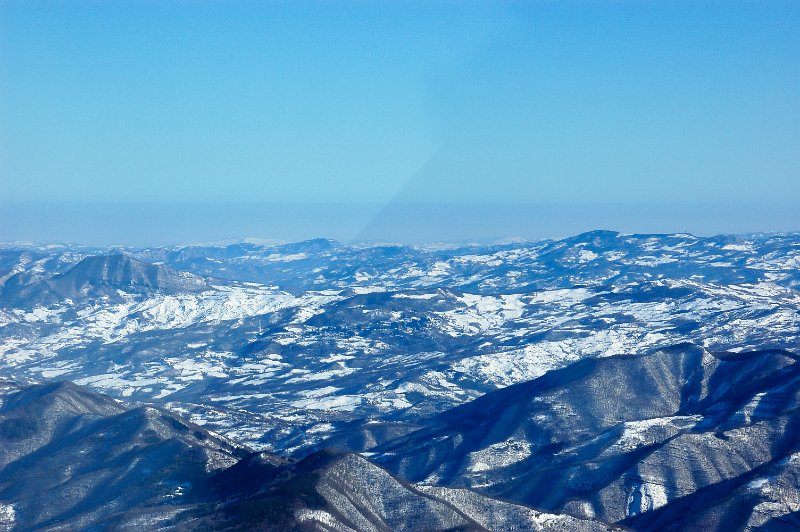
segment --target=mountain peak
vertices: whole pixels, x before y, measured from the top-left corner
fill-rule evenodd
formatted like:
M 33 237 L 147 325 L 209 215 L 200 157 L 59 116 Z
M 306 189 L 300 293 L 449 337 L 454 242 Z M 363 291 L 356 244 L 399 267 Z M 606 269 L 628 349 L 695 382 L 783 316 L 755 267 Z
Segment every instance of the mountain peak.
M 86 257 L 68 271 L 52 278 L 49 283 L 53 290 L 67 297 L 89 294 L 105 288 L 151 292 L 175 293 L 189 291 L 198 291 L 206 286 L 202 278 L 158 264 L 153 264 L 142 261 L 123 253 L 104 254 Z

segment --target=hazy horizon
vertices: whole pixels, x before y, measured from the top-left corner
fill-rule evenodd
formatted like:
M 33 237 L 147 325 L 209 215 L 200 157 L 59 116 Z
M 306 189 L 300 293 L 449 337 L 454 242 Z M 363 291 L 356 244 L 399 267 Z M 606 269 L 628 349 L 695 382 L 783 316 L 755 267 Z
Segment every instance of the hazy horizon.
M 782 205 L 658 204 L 469 204 L 465 203 L 309 204 L 240 202 L 224 204 L 188 202 L 0 202 L 0 243 L 29 241 L 44 244 L 69 243 L 91 246 L 144 246 L 188 244 L 252 238 L 290 242 L 326 237 L 345 243 L 390 242 L 403 244 L 468 243 L 485 243 L 516 239 L 535 240 L 566 237 L 593 230 L 604 230 L 641 234 L 690 233 L 697 236 L 800 231 L 795 208 L 790 202 Z

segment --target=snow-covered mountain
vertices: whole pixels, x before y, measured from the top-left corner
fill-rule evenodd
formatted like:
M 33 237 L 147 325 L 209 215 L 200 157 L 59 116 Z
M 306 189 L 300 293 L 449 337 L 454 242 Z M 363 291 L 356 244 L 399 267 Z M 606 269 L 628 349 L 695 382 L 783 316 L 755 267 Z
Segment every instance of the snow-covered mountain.
M 474 488 L 543 509 L 624 524 L 636 529 L 722 530 L 756 528 L 770 521 L 800 527 L 800 476 L 800 356 L 781 350 L 715 354 L 687 343 L 645 354 L 584 359 L 531 381 L 510 386 L 428 419 L 420 429 L 372 449 L 373 459 L 410 481 Z
M 459 247 L 346 246 L 325 240 L 270 246 L 251 244 L 115 250 L 60 247 L 5 247 L 1 250 L 0 371 L 19 377 L 68 379 L 120 397 L 162 404 L 261 449 L 301 453 L 344 427 L 371 421 L 411 423 L 496 389 L 531 379 L 582 358 L 636 353 L 689 341 L 715 351 L 773 347 L 792 349 L 797 345 L 800 268 L 800 234 L 699 238 L 688 235 L 624 235 L 608 232 L 594 232 L 558 241 Z
M 104 255 L 91 255 L 84 258 L 65 272 L 45 277 L 38 275 L 36 270 L 30 271 L 8 272 L 8 279 L 3 285 L 3 300 L 23 308 L 39 308 L 44 306 L 55 305 L 66 300 L 73 301 L 94 300 L 117 295 L 120 291 L 147 294 L 161 293 L 166 294 L 193 293 L 206 287 L 202 278 L 161 265 L 150 264 L 121 253 Z
M 369 454 L 398 476 L 424 483 L 417 491 L 470 487 L 554 512 L 601 519 L 644 529 L 675 523 L 722 526 L 728 502 L 753 511 L 735 522 L 745 526 L 790 521 L 796 511 L 793 448 L 782 434 L 792 434 L 795 389 L 791 383 L 800 332 L 800 234 L 770 234 L 701 238 L 690 235 L 629 235 L 598 231 L 560 240 L 496 245 L 443 246 L 345 245 L 323 239 L 292 244 L 232 243 L 140 249 L 21 245 L 0 246 L 0 375 L 16 380 L 67 380 L 136 404 L 153 405 L 257 451 L 302 458 L 326 446 Z M 684 452 L 706 460 L 687 474 L 668 459 Z M 543 483 L 558 487 L 559 497 L 547 498 L 535 487 Z M 700 517 L 693 523 L 681 516 L 687 507 Z M 753 450 L 747 457 L 734 454 L 740 447 Z
M 512 527 L 530 530 L 607 530 L 608 526 L 598 521 L 540 512 L 524 506 L 492 499 L 469 490 L 442 488 L 417 488 L 390 475 L 387 471 L 356 454 L 320 451 L 298 462 L 246 449 L 164 410 L 151 407 L 132 407 L 66 382 L 28 385 L 0 380 L 0 527 L 4 530 L 88 530 L 92 529 L 135 530 L 175 529 L 188 530 L 448 530 L 497 530 Z

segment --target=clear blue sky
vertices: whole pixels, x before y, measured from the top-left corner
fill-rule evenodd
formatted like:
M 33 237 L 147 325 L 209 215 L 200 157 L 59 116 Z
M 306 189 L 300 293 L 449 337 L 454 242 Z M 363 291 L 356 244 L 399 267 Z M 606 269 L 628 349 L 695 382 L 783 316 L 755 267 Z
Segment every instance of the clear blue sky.
M 168 240 L 218 237 L 219 222 L 202 217 L 202 206 L 296 204 L 309 223 L 293 232 L 244 216 L 226 226 L 227 236 L 393 238 L 387 221 L 397 217 L 397 205 L 422 204 L 462 213 L 461 233 L 438 236 L 468 240 L 486 223 L 463 216 L 465 205 L 515 205 L 515 209 L 587 206 L 582 226 L 512 218 L 496 221 L 492 236 L 542 236 L 581 229 L 732 231 L 800 228 L 800 139 L 800 2 L 409 2 L 71 1 L 1 0 L 0 5 L 0 200 L 5 221 L 0 238 L 66 239 L 92 241 L 97 220 L 71 226 L 32 213 L 91 211 L 93 205 L 130 205 L 131 218 L 115 221 L 119 239 Z M 135 229 L 134 214 L 178 202 L 195 205 L 180 216 L 194 218 L 193 232 L 169 234 L 170 217 L 148 236 Z M 746 218 L 728 226 L 703 214 L 709 204 Z M 684 208 L 681 220 L 648 219 L 645 204 L 667 213 L 671 205 Z M 614 215 L 627 206 L 640 208 L 641 224 Z M 306 215 L 312 205 L 337 206 L 339 214 Z M 237 217 L 235 208 L 221 218 Z

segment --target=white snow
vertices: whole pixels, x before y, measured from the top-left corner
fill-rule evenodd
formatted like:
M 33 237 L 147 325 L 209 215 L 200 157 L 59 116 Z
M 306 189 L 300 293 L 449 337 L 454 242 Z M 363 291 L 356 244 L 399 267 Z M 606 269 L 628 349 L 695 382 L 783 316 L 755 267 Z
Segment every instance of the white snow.
M 521 295 L 517 294 L 497 296 L 485 296 L 466 293 L 457 298 L 461 306 L 455 310 L 435 313 L 445 319 L 446 324 L 445 331 L 452 336 L 458 336 L 464 334 L 471 335 L 488 332 L 499 329 L 508 321 L 521 317 L 525 307 Z
M 652 482 L 642 482 L 633 486 L 628 497 L 627 515 L 635 515 L 660 508 L 669 502 L 665 487 L 660 484 Z
M 658 432 L 673 434 L 680 430 L 687 430 L 702 420 L 702 416 L 696 415 L 694 416 L 677 416 L 658 418 L 627 422 L 624 423 L 624 431 L 622 435 L 612 447 L 617 452 L 629 452 L 643 446 L 657 442 Z
M 5 530 L 12 530 L 16 521 L 16 514 L 15 509 L 13 504 L 6 503 L 0 502 L 0 527 Z
M 428 300 L 436 297 L 436 293 L 413 294 L 401 293 L 397 293 L 392 296 L 393 298 L 402 299 L 409 299 Z
M 339 411 L 351 411 L 356 409 L 363 401 L 362 396 L 352 395 L 342 395 L 338 396 L 316 397 L 294 401 L 290 404 L 294 407 L 300 409 Z
M 500 468 L 509 466 L 522 461 L 529 457 L 531 453 L 531 445 L 529 442 L 513 439 L 509 439 L 488 446 L 478 451 L 473 452 L 469 454 L 469 463 L 466 469 L 471 473 L 478 473 L 495 470 Z

